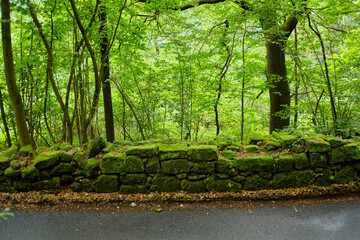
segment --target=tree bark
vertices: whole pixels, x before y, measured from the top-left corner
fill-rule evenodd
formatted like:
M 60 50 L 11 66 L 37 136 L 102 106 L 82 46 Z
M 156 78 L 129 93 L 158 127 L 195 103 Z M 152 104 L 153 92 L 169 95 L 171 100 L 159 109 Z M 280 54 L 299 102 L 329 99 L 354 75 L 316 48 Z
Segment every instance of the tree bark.
M 2 24 L 1 22 L 2 28 L 3 58 L 4 58 L 6 83 L 14 112 L 17 129 L 19 134 L 20 142 L 22 146 L 30 145 L 34 145 L 31 138 L 26 121 L 23 103 L 17 87 L 15 75 L 14 63 L 13 58 L 11 37 L 10 16 L 10 4 L 9 0 L 1 0 Z
M 103 96 L 104 109 L 105 115 L 105 121 L 106 137 L 108 142 L 113 142 L 115 139 L 114 126 L 112 101 L 110 79 L 109 81 L 110 71 L 110 67 L 109 56 L 107 50 L 109 47 L 109 41 L 107 33 L 106 6 L 105 0 L 100 5 L 99 11 L 99 15 L 100 25 L 99 31 L 102 37 L 101 42 L 101 58 L 103 66 L 104 67 L 100 69 L 103 71 L 100 75 L 101 79 L 100 80 L 102 84 Z
M 8 144 L 8 147 L 11 147 L 12 144 L 11 141 L 10 133 L 7 122 L 6 115 L 3 102 L 3 98 L 1 90 L 0 91 L 0 104 L 1 116 L 3 123 L 6 136 L 6 140 Z

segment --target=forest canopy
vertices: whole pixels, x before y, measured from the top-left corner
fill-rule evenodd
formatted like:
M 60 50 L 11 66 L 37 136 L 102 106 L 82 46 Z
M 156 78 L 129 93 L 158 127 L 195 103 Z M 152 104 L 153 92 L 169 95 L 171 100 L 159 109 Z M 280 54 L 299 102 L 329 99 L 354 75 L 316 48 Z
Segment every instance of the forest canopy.
M 268 0 L 264 1 L 218 0 L 64 0 L 1 0 L 2 47 L 0 76 L 1 140 L 9 145 L 16 143 L 24 145 L 47 146 L 60 142 L 68 142 L 75 145 L 81 145 L 98 135 L 104 136 L 110 142 L 125 140 L 174 139 L 197 140 L 210 139 L 220 136 L 244 142 L 253 134 L 267 134 L 273 131 L 286 131 L 300 134 L 312 132 L 352 138 L 360 133 L 360 88 L 359 73 L 360 53 L 360 2 L 356 0 Z M 13 94 L 16 85 L 18 93 Z

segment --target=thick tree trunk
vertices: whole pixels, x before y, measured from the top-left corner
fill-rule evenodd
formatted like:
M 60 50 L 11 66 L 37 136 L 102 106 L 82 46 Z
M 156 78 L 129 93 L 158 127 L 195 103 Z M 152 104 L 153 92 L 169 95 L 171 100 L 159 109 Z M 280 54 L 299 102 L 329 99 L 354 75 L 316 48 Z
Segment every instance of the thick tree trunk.
M 99 19 L 100 17 L 100 28 L 99 30 L 101 35 L 103 36 L 101 40 L 101 58 L 103 67 L 101 69 L 104 73 L 100 74 L 101 78 L 100 80 L 102 83 L 103 97 L 105 117 L 105 121 L 106 137 L 108 142 L 113 142 L 115 139 L 114 129 L 113 112 L 112 102 L 111 89 L 109 77 L 110 76 L 109 57 L 107 51 L 109 47 L 109 42 L 107 34 L 106 17 L 106 6 L 104 1 L 100 6 Z
M 279 41 L 269 41 L 266 43 L 267 59 L 267 75 L 269 87 L 270 101 L 270 134 L 275 130 L 280 130 L 289 125 L 290 121 L 289 117 L 286 110 L 289 105 L 290 107 L 290 93 L 289 84 L 287 80 L 287 75 L 285 61 L 285 45 L 280 43 Z
M 26 121 L 23 103 L 18 90 L 16 83 L 15 72 L 13 58 L 11 38 L 10 17 L 10 4 L 9 0 L 1 0 L 2 24 L 2 35 L 3 51 L 3 55 L 5 67 L 5 74 L 7 86 L 12 105 L 14 112 L 16 124 L 20 139 L 21 146 L 33 145 Z

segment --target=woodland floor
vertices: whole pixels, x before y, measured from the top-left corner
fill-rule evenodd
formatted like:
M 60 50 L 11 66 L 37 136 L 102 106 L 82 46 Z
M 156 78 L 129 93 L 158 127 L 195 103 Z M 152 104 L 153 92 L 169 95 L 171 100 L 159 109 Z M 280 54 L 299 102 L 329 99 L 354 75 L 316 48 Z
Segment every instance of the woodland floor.
M 327 203 L 343 203 L 355 201 L 360 201 L 360 183 L 352 183 L 350 184 L 333 185 L 330 187 L 322 187 L 312 186 L 308 187 L 276 190 L 243 191 L 240 193 L 219 193 L 213 192 L 207 193 L 189 194 L 184 192 L 168 193 L 159 193 L 137 194 L 125 195 L 117 193 L 97 193 L 73 192 L 67 188 L 60 189 L 58 192 L 38 191 L 34 191 L 17 193 L 0 193 L 0 209 L 9 208 L 12 210 L 35 211 L 104 211 L 113 213 L 117 211 L 161 211 L 207 209 L 230 209 L 239 208 L 246 209 L 251 212 L 254 209 L 264 207 L 291 206 L 296 211 L 296 206 L 309 205 L 317 205 Z

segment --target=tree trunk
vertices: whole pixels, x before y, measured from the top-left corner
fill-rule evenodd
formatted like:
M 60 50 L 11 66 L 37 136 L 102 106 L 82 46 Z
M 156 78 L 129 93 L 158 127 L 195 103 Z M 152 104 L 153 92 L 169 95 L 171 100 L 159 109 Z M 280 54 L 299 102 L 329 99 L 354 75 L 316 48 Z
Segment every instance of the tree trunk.
M 107 34 L 106 17 L 106 6 L 105 0 L 100 6 L 99 19 L 100 17 L 100 28 L 99 30 L 102 37 L 101 42 L 101 58 L 103 67 L 101 69 L 104 73 L 100 74 L 101 78 L 100 80 L 102 84 L 103 96 L 104 107 L 105 117 L 105 121 L 106 137 L 108 142 L 113 142 L 115 139 L 114 131 L 113 110 L 112 102 L 111 89 L 109 77 L 110 73 L 109 62 L 109 58 L 107 50 L 109 47 L 109 42 Z
M 6 115 L 3 103 L 3 99 L 1 89 L 0 91 L 0 104 L 1 116 L 3 123 L 5 131 L 6 136 L 6 140 L 8 144 L 8 147 L 11 147 L 12 144 L 11 141 L 10 133 L 7 122 Z
M 285 44 L 280 43 L 279 39 L 274 41 L 267 41 L 266 45 L 267 59 L 267 75 L 269 87 L 270 101 L 270 134 L 275 130 L 280 130 L 289 125 L 290 121 L 289 117 L 287 113 L 287 107 L 290 106 L 290 93 L 289 84 L 287 80 L 287 75 L 285 61 Z
M 23 103 L 18 90 L 16 83 L 15 72 L 13 58 L 11 38 L 10 17 L 10 4 L 9 0 L 1 0 L 2 24 L 2 32 L 3 54 L 5 68 L 5 72 L 6 82 L 9 94 L 14 112 L 16 124 L 20 139 L 21 146 L 33 145 L 26 121 Z

